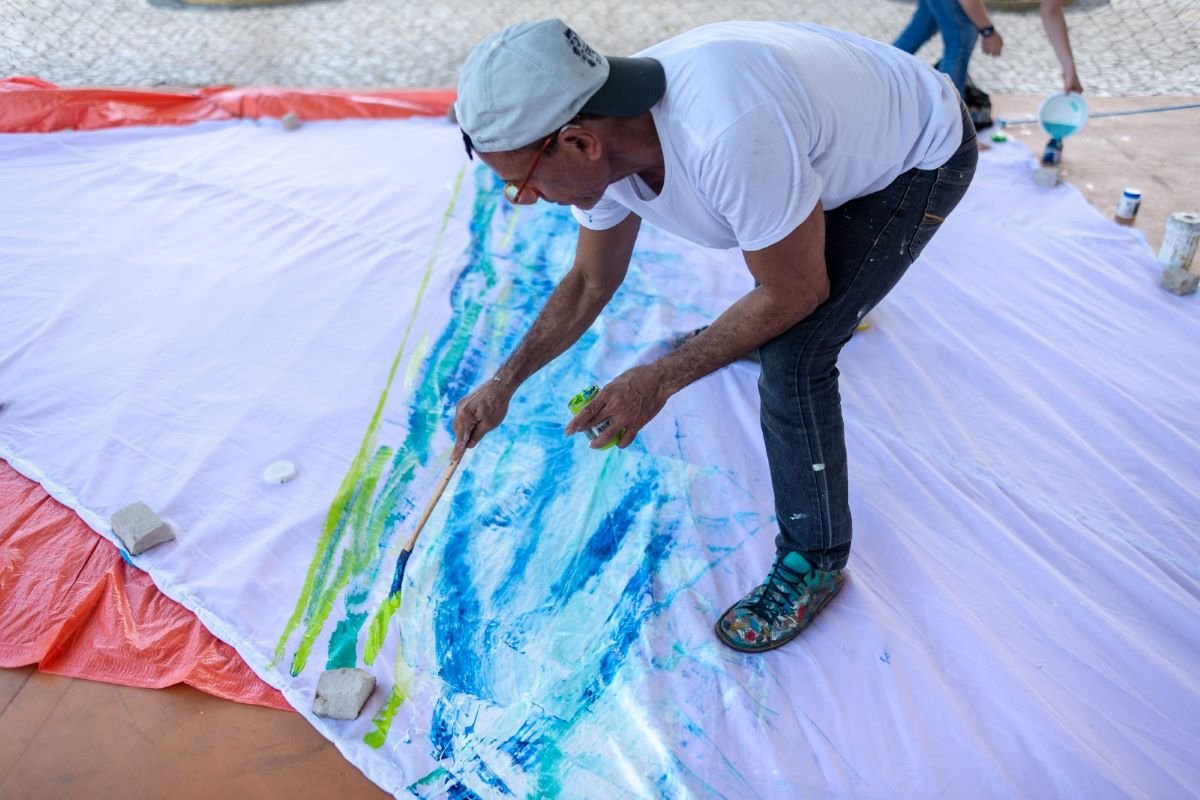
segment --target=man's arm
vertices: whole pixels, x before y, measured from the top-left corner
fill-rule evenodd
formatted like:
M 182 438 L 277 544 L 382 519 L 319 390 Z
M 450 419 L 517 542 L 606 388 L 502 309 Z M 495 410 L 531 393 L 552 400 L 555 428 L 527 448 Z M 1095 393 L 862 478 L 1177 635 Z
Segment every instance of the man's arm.
M 1060 64 L 1062 70 L 1064 91 L 1083 93 L 1083 88 L 1078 78 L 1064 13 L 1062 0 L 1041 0 L 1040 9 L 1043 27 Z
M 457 462 L 468 447 L 474 447 L 486 433 L 498 426 L 504 419 L 512 396 L 521 383 L 563 352 L 580 338 L 611 298 L 625 277 L 641 222 L 637 215 L 632 214 L 612 228 L 600 232 L 581 227 L 576 247 L 575 261 L 572 268 L 557 286 L 514 352 L 491 380 L 475 390 L 458 404 L 452 425 L 456 442 L 451 458 Z
M 622 448 L 631 443 L 639 431 L 658 413 L 671 395 L 698 379 L 730 363 L 796 325 L 829 297 L 829 283 L 824 257 L 824 212 L 819 202 L 807 218 L 790 235 L 768 248 L 743 253 L 748 267 L 759 285 L 735 302 L 706 329 L 669 354 L 652 363 L 630 369 L 609 383 L 565 428 L 569 435 L 607 418 L 615 431 L 624 430 L 618 443 Z M 592 442 L 592 447 L 600 447 L 609 441 L 600 436 Z

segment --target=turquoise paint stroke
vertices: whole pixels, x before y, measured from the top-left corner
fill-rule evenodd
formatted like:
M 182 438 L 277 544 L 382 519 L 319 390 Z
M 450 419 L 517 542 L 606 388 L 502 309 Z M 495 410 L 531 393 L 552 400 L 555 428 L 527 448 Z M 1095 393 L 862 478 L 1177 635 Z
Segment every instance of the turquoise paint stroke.
M 358 451 L 330 507 L 317 548 L 295 608 L 278 640 L 275 651 L 276 660 L 282 659 L 290 636 L 302 620 L 307 623 L 290 671 L 295 676 L 305 667 L 308 652 L 332 609 L 337 593 L 352 570 L 339 567 L 332 586 L 325 581 L 331 561 L 346 528 L 347 514 L 364 493 L 361 483 L 368 464 L 368 453 L 372 448 L 389 391 L 404 353 L 437 257 L 440 245 L 455 205 L 465 170 L 465 166 L 459 173 L 414 301 L 414 307 L 376 408 Z M 361 551 L 349 558 L 362 557 Z
M 506 423 L 506 433 L 485 441 L 499 453 L 496 459 L 463 475 L 429 561 L 438 564 L 433 643 L 439 679 L 445 684 L 435 709 L 431 745 L 442 766 L 435 782 L 443 792 L 454 775 L 450 796 L 560 796 L 564 778 L 581 763 L 563 744 L 588 722 L 639 644 L 643 626 L 669 604 L 678 586 L 655 598 L 654 580 L 671 552 L 678 518 L 692 519 L 685 488 L 693 468 L 677 460 L 650 457 L 637 447 L 607 456 L 561 439 L 562 405 L 582 376 L 590 376 L 599 335 L 593 331 L 575 348 L 522 387 L 525 409 Z M 513 241 L 516 274 L 510 306 L 524 330 L 552 287 L 553 268 L 564 242 L 574 244 L 574 225 L 551 210 Z M 547 660 L 570 676 L 539 690 L 536 704 L 520 705 L 527 687 L 512 686 L 513 676 Z M 521 710 L 509 737 L 483 745 L 477 738 L 480 716 L 502 716 L 513 707 Z M 514 543 L 498 570 L 497 559 L 472 559 L 480 541 L 498 540 Z M 558 557 L 538 557 L 549 538 L 567 537 Z M 659 787 L 673 786 L 675 768 L 669 764 L 651 782 Z M 557 561 L 562 565 L 553 581 L 530 573 Z M 586 624 L 594 633 L 572 639 L 568 632 L 572 623 Z M 625 302 L 639 305 L 655 295 L 630 290 Z M 523 287 L 520 272 L 531 263 L 539 270 Z M 615 574 L 625 576 L 602 591 L 600 585 Z M 541 461 L 535 471 L 521 467 L 535 456 Z M 559 420 L 547 430 L 542 420 Z M 409 789 L 424 795 L 417 783 Z
M 676 458 L 652 457 L 638 445 L 600 455 L 561 434 L 566 398 L 588 382 L 613 376 L 597 374 L 596 361 L 604 352 L 604 318 L 578 344 L 523 387 L 504 427 L 487 438 L 460 477 L 435 536 L 427 536 L 414 560 L 434 574 L 430 595 L 416 598 L 431 614 L 432 636 L 420 644 L 432 654 L 421 666 L 436 682 L 429 747 L 440 768 L 409 787 L 417 795 L 439 786 L 438 796 L 561 796 L 582 773 L 620 782 L 606 761 L 587 755 L 588 736 L 606 719 L 633 670 L 654 668 L 641 656 L 646 628 L 697 576 L 690 573 L 669 586 L 660 582 L 681 522 L 696 523 L 686 489 L 697 468 Z M 329 640 L 326 664 L 351 665 L 361 640 L 365 661 L 375 660 L 401 606 L 395 566 L 397 535 L 417 510 L 411 499 L 414 487 L 441 471 L 431 465 L 437 447 L 449 444 L 452 403 L 496 370 L 530 324 L 570 261 L 577 229 L 564 209 L 514 209 L 501 202 L 495 177 L 482 168 L 473 173 L 477 191 L 466 222 L 470 236 L 462 270 L 450 291 L 451 320 L 419 364 L 407 366 L 414 390 L 405 412 L 388 414 L 404 435 L 379 449 L 330 507 L 333 524 L 314 559 L 312 591 L 299 602 L 306 628 L 292 669 L 304 669 L 309 644 L 325 629 L 335 604 L 343 610 Z M 615 320 L 642 312 L 650 302 L 662 302 L 652 279 L 636 264 L 610 308 Z M 683 795 L 679 765 L 639 763 L 648 789 L 661 796 Z M 397 684 L 363 741 L 382 748 L 409 689 Z M 718 549 L 704 569 L 729 554 Z M 638 261 L 657 263 L 654 254 L 641 252 Z M 427 655 L 396 653 L 399 660 Z M 384 408 L 382 397 L 370 435 Z
M 366 611 L 358 614 L 349 615 L 338 623 L 331 638 L 325 669 L 329 670 L 343 668 L 352 668 L 357 666 L 357 644 L 358 632 L 367 616 Z

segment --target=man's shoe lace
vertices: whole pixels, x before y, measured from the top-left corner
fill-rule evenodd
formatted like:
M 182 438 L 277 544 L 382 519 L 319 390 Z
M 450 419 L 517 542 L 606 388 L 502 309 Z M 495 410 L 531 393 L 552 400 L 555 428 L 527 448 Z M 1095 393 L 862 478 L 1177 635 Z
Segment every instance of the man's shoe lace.
M 784 557 L 777 558 L 771 571 L 763 585 L 763 590 L 759 598 L 746 607 L 761 618 L 769 620 L 777 618 L 787 612 L 799 593 L 798 588 L 807 572 L 796 571 L 784 564 Z

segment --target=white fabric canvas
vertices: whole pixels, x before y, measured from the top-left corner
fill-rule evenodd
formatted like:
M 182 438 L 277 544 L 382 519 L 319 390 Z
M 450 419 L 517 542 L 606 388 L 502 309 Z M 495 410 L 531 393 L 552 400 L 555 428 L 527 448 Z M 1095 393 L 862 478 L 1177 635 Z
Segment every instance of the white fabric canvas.
M 776 529 L 757 421 L 756 366 L 738 362 L 679 393 L 629 450 L 597 452 L 561 435 L 571 394 L 665 351 L 674 335 L 707 322 L 751 283 L 735 251 L 704 251 L 644 229 L 627 283 L 582 342 L 521 389 L 507 422 L 467 456 L 395 587 L 397 557 L 446 462 L 454 401 L 498 367 L 571 259 L 576 225 L 565 209 L 508 207 L 487 168 L 465 162 L 457 130 L 441 121 L 311 123 L 296 131 L 249 122 L 0 138 L 0 454 L 110 538 L 109 515 L 140 499 L 171 524 L 179 539 L 134 558 L 166 593 L 191 609 L 379 785 L 400 796 L 725 797 L 1189 796 L 1200 783 L 1198 478 L 1197 300 L 1166 294 L 1141 235 L 1102 219 L 1071 187 L 1037 190 L 1029 153 L 1012 143 L 983 154 L 977 183 L 913 269 L 845 349 L 841 366 L 856 534 L 845 590 L 798 642 L 759 658 L 726 651 L 710 632 L 716 616 L 765 575 Z M 380 684 L 356 722 L 317 719 L 309 711 L 318 675 L 326 666 L 368 668 Z M 263 467 L 282 458 L 298 465 L 290 483 L 263 482 Z

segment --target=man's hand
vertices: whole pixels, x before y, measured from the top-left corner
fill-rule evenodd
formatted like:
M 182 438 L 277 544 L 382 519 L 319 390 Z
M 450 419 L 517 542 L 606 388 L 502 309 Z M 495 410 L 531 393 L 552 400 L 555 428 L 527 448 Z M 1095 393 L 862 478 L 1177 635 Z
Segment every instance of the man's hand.
M 1003 38 L 998 31 L 994 31 L 990 36 L 981 39 L 981 47 L 984 53 L 995 58 L 1000 55 L 1003 47 Z
M 590 448 L 597 449 L 609 443 L 620 432 L 618 447 L 625 448 L 634 440 L 640 431 L 663 407 L 669 396 L 657 374 L 654 364 L 635 367 L 623 373 L 601 389 L 594 399 L 567 424 L 565 431 L 568 436 L 608 420 L 612 423 L 609 428 L 591 442 Z
M 637 215 L 629 214 L 621 223 L 602 231 L 580 229 L 574 266 L 554 290 L 514 353 L 499 370 L 496 378 L 473 391 L 458 404 L 452 426 L 456 443 L 451 458 L 457 461 L 505 418 L 512 395 L 521 383 L 559 355 L 580 338 L 610 299 L 625 277 L 641 221 Z
M 1068 93 L 1073 92 L 1080 94 L 1084 91 L 1075 71 L 1073 63 L 1068 69 L 1064 69 L 1063 74 L 1063 80 L 1064 92 Z
M 451 457 L 451 461 L 460 461 L 467 447 L 474 447 L 486 433 L 500 425 L 507 413 L 512 394 L 511 389 L 503 382 L 493 379 L 476 389 L 458 403 L 452 426 L 455 437 L 455 445 Z

